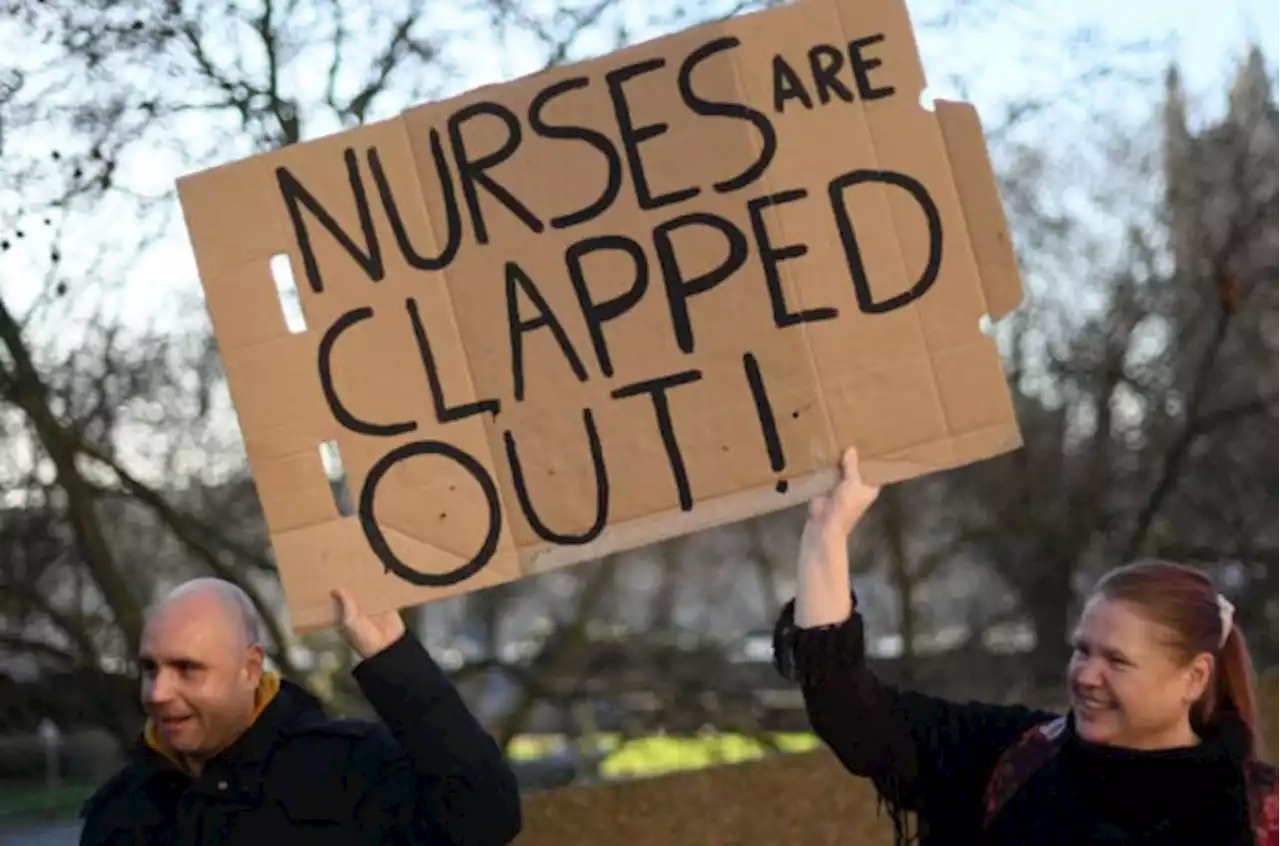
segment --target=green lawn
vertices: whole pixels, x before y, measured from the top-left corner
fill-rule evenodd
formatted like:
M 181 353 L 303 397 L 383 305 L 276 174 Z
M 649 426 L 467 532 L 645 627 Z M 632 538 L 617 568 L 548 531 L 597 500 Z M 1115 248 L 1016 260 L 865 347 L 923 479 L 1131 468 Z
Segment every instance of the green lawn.
M 709 734 L 681 737 L 660 735 L 634 739 L 624 742 L 616 735 L 600 735 L 595 748 L 609 754 L 602 766 L 602 775 L 609 778 L 647 776 L 757 759 L 765 756 L 771 750 L 755 738 L 737 734 Z M 567 740 L 561 735 L 524 735 L 514 738 L 508 749 L 508 756 L 514 760 L 533 760 L 565 750 Z M 780 733 L 767 736 L 780 752 L 806 752 L 818 746 L 815 735 L 806 733 Z
M 0 786 L 0 822 L 66 819 L 75 816 L 83 803 L 96 790 L 96 784 L 68 783 L 51 789 L 41 783 L 36 784 L 13 786 L 8 785 Z

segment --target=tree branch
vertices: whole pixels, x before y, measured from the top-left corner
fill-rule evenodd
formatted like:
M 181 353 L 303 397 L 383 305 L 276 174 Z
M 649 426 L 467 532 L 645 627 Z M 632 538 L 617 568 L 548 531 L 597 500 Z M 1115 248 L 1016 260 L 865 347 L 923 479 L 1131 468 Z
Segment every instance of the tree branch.
M 138 501 L 151 508 L 180 543 L 203 563 L 215 577 L 233 583 L 245 590 L 267 627 L 277 649 L 273 656 L 284 674 L 294 678 L 302 678 L 292 659 L 289 647 L 290 641 L 274 610 L 251 581 L 243 579 L 221 560 L 214 549 L 203 540 L 202 532 L 155 491 L 135 478 L 110 457 L 88 442 L 80 441 L 79 450 L 110 468 L 127 492 Z
M 0 297 L 0 342 L 7 348 L 12 361 L 12 395 L 17 404 L 28 416 L 55 469 L 56 477 L 67 498 L 67 507 L 77 546 L 88 570 L 114 615 L 130 654 L 136 654 L 139 647 L 142 624 L 141 605 L 120 571 L 95 514 L 94 490 L 76 467 L 74 444 L 68 442 L 67 431 L 55 417 L 48 403 L 48 388 L 32 360 L 18 324 Z

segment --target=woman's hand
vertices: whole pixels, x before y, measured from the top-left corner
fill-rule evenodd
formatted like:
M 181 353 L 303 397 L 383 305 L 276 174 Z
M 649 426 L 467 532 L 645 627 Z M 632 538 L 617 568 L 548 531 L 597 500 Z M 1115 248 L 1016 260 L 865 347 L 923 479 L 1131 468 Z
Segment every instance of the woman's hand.
M 806 528 L 825 540 L 844 543 L 853 528 L 878 497 L 881 488 L 866 485 L 860 474 L 856 449 L 851 447 L 843 455 L 841 465 L 841 479 L 829 494 L 814 498 L 809 505 L 809 519 Z
M 814 498 L 809 505 L 809 516 L 803 531 L 799 550 L 795 620 L 798 627 L 807 628 L 843 622 L 852 613 L 852 606 L 848 565 L 848 535 L 878 496 L 880 488 L 865 484 L 859 472 L 856 448 L 850 448 L 842 455 L 841 478 L 830 493 Z

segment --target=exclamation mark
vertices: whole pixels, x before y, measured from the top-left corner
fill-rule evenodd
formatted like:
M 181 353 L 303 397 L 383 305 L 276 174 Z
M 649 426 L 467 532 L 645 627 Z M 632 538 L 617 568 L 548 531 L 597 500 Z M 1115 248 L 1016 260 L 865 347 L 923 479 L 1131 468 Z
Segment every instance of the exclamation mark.
M 776 473 L 780 473 L 786 468 L 786 462 L 772 409 L 755 356 L 747 352 L 743 357 L 744 366 L 755 404 L 772 470 Z M 780 478 L 775 487 L 777 493 L 785 493 L 788 489 L 788 481 Z

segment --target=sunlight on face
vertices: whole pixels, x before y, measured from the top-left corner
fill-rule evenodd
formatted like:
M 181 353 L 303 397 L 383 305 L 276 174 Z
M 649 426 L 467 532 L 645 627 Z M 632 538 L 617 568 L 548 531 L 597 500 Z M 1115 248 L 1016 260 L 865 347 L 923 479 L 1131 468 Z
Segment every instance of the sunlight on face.
M 1073 638 L 1073 653 L 1067 671 L 1068 689 L 1077 732 L 1085 741 L 1132 748 L 1167 748 L 1196 742 L 1189 723 L 1189 708 L 1204 689 L 1212 668 L 1212 659 L 1203 654 L 1189 664 L 1183 665 L 1170 645 L 1172 634 L 1166 627 L 1146 619 L 1135 606 L 1096 596 L 1086 605 Z

